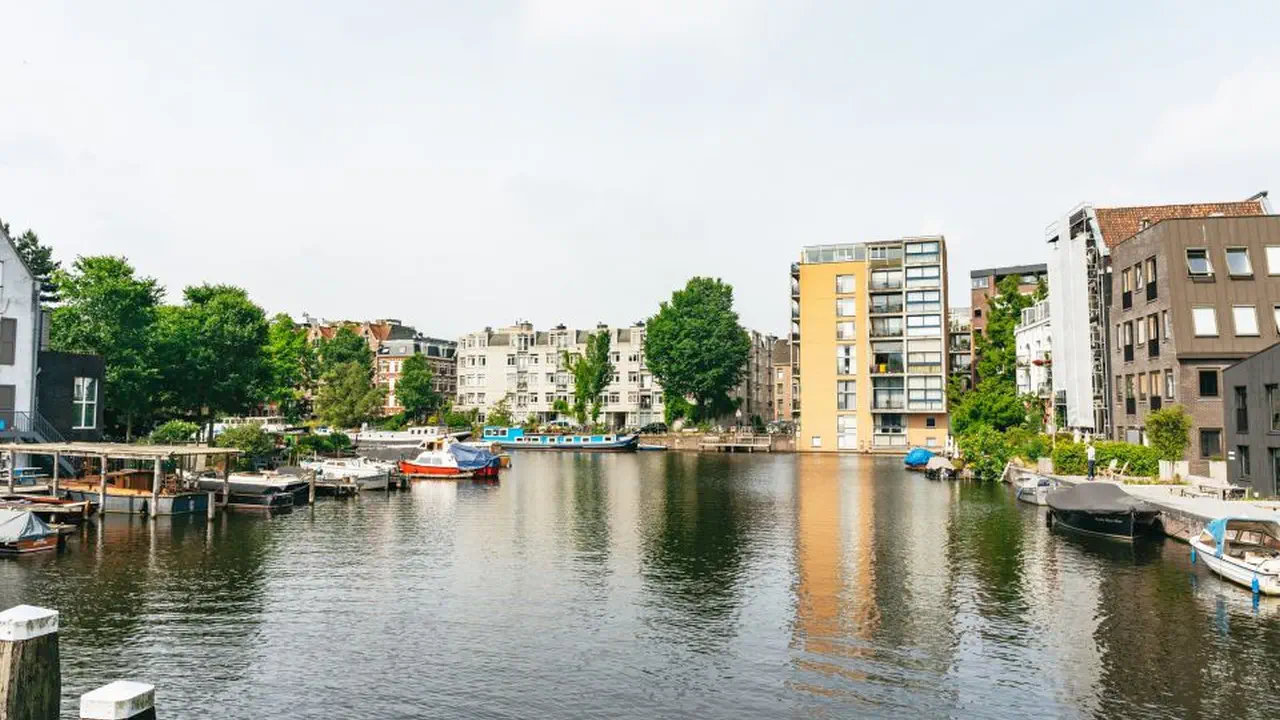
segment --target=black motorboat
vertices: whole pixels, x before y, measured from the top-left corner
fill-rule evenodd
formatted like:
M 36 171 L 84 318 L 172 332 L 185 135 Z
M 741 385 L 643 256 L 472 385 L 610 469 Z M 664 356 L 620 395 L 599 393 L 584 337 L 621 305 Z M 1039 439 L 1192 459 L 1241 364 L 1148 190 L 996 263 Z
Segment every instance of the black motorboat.
M 1053 491 L 1048 494 L 1047 503 L 1050 509 L 1049 522 L 1078 532 L 1127 540 L 1148 535 L 1158 535 L 1162 529 L 1157 506 L 1130 495 L 1115 484 L 1100 482 L 1088 482 L 1069 488 Z

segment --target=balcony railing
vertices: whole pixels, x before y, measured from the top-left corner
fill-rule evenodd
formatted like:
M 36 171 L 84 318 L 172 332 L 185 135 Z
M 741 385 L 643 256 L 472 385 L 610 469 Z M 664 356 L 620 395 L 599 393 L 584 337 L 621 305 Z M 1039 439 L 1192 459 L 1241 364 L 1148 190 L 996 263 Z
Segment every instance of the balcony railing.
M 870 337 L 875 338 L 900 337 L 904 334 L 902 325 L 890 326 L 879 326 L 872 324 L 869 331 Z
M 1134 359 L 1134 346 L 1130 344 L 1123 347 L 1123 360 L 1126 362 L 1132 362 Z
M 1148 358 L 1155 358 L 1160 356 L 1160 344 L 1157 338 L 1148 339 Z
M 905 397 L 897 397 L 899 398 L 877 399 L 873 399 L 872 410 L 882 411 L 903 410 L 905 407 Z
M 872 363 L 870 367 L 870 374 L 900 374 L 904 372 L 904 364 L 901 358 L 894 360 L 890 360 L 886 362 Z
M 903 281 L 900 279 L 896 281 L 880 281 L 872 279 L 869 284 L 869 289 L 873 291 L 892 290 L 899 290 L 903 288 Z
M 1158 298 L 1157 284 L 1153 281 L 1150 281 L 1146 286 L 1146 297 L 1147 301 L 1152 301 Z
M 869 309 L 869 313 L 873 315 L 882 314 L 902 314 L 904 310 L 904 304 L 899 300 L 898 302 L 882 303 L 872 303 Z

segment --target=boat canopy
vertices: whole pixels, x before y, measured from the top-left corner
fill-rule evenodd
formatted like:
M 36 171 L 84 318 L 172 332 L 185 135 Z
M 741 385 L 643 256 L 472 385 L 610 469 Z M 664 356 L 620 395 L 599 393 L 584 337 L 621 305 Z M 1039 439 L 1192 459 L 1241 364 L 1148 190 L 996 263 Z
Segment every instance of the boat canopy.
M 13 543 L 28 539 L 37 539 L 49 536 L 53 532 L 46 523 L 29 511 L 0 509 L 0 543 Z
M 453 456 L 459 468 L 463 470 L 475 470 L 489 466 L 496 456 L 486 450 L 467 446 L 460 443 L 453 443 L 448 446 L 448 450 Z
M 934 456 L 929 458 L 926 465 L 926 470 L 937 470 L 954 471 L 955 469 L 953 465 L 948 459 L 938 456 Z
M 934 455 L 933 451 L 923 448 L 914 448 L 906 454 L 904 461 L 907 466 L 924 466 Z
M 1157 506 L 1128 494 L 1117 485 L 1103 482 L 1090 482 L 1053 492 L 1048 495 L 1047 502 L 1050 507 L 1056 510 L 1102 513 L 1158 512 Z
M 1204 528 L 1213 538 L 1216 545 L 1215 556 L 1221 558 L 1225 550 L 1226 535 L 1229 523 L 1236 522 L 1276 526 L 1276 522 L 1266 519 L 1237 516 L 1227 516 L 1212 520 Z

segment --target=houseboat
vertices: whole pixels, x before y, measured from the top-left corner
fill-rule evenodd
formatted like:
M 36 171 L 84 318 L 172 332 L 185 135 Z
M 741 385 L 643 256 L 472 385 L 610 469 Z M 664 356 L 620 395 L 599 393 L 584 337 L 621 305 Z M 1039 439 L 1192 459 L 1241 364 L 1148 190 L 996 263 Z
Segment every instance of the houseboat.
M 1212 520 L 1199 535 L 1191 539 L 1193 562 L 1198 556 L 1217 575 L 1251 589 L 1255 594 L 1280 595 L 1280 523 L 1274 520 L 1237 517 L 1229 517 Z
M 1051 491 L 1045 500 L 1050 509 L 1049 521 L 1052 526 L 1060 526 L 1077 532 L 1126 540 L 1132 540 L 1141 536 L 1158 535 L 1161 530 L 1158 507 L 1150 503 L 1130 495 L 1116 485 L 1103 482 L 1088 482 L 1070 488 Z
M 534 450 L 588 451 L 603 452 L 631 452 L 636 450 L 639 443 L 639 435 L 633 434 L 624 435 L 606 434 L 559 434 L 527 433 L 521 428 L 486 427 L 483 432 L 483 440 L 497 442 L 501 447 Z
M 355 434 L 353 439 L 359 444 L 366 445 L 416 445 L 425 441 L 430 441 L 443 437 L 451 437 L 459 441 L 471 435 L 469 431 L 450 432 L 448 428 L 433 426 L 420 426 L 410 427 L 400 431 L 376 430 L 365 427 Z
M 185 487 L 170 477 L 162 483 L 155 508 L 151 508 L 153 471 L 148 469 L 128 469 L 107 472 L 105 501 L 99 509 L 101 513 L 165 515 L 203 514 L 208 512 L 208 495 L 204 490 Z M 67 480 L 60 483 L 60 487 L 68 498 L 77 501 L 98 502 L 101 475 L 87 475 L 80 479 Z
M 29 511 L 6 509 L 0 509 L 0 555 L 15 555 L 55 550 L 58 546 L 60 538 L 59 534 L 33 513 Z

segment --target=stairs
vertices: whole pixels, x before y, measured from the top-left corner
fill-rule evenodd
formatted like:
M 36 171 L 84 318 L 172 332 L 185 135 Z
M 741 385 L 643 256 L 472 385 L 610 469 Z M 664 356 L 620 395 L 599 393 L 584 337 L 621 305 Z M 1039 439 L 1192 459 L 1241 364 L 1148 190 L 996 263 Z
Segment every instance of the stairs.
M 62 443 L 67 442 L 66 438 L 37 411 L 24 412 L 0 413 L 0 440 L 8 440 L 20 443 Z M 81 465 L 80 459 L 63 456 L 60 460 L 61 472 L 73 477 L 79 473 Z

